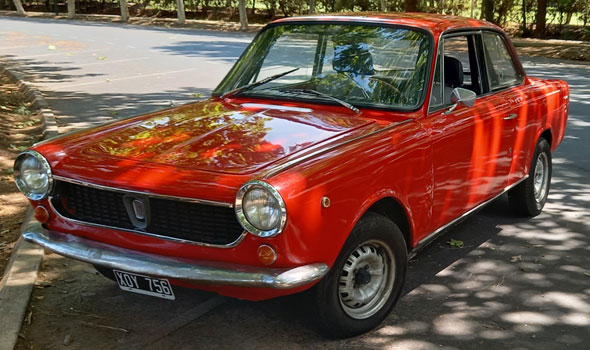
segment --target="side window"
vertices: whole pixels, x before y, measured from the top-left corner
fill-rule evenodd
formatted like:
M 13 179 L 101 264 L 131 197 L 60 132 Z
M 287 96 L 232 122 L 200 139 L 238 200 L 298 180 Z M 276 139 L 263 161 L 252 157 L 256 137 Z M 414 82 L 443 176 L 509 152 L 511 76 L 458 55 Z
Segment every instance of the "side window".
M 513 85 L 520 82 L 520 75 L 515 68 L 514 63 L 505 42 L 499 34 L 490 32 L 484 32 L 482 37 L 484 45 L 484 51 L 486 59 L 487 73 L 488 80 L 490 84 L 490 89 L 494 90 Z
M 460 35 L 443 38 L 442 45 L 437 60 L 433 82 L 430 105 L 432 110 L 451 105 L 451 93 L 454 88 L 462 88 L 470 90 L 474 92 L 478 95 L 482 94 L 481 81 L 479 77 L 479 66 L 475 43 L 473 35 Z

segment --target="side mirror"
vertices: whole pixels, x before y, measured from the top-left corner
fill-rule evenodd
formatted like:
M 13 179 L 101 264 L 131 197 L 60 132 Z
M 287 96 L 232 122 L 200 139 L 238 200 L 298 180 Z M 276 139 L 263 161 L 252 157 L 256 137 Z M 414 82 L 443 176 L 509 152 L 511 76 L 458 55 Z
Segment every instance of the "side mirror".
M 476 101 L 477 95 L 472 91 L 467 89 L 461 88 L 454 88 L 451 93 L 451 102 L 453 105 L 443 114 L 447 114 L 453 112 L 456 107 L 460 105 L 463 105 L 467 107 L 472 107 Z

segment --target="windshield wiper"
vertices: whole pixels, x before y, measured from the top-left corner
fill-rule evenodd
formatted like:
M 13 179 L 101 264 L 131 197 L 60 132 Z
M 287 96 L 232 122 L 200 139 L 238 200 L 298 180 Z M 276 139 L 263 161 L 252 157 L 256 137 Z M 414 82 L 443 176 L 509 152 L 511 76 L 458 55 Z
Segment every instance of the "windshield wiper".
M 262 85 L 282 77 L 298 70 L 300 68 L 295 68 L 288 71 L 276 74 L 263 79 L 243 86 L 227 92 L 220 96 L 221 100 L 222 99 L 229 97 L 254 88 Z
M 285 89 L 279 89 L 279 91 L 283 91 L 291 93 L 298 93 L 309 94 L 319 96 L 334 101 L 347 108 L 353 111 L 357 114 L 361 113 L 359 109 L 351 104 L 347 102 L 335 97 L 328 94 L 323 93 L 316 90 L 303 88 L 287 88 Z

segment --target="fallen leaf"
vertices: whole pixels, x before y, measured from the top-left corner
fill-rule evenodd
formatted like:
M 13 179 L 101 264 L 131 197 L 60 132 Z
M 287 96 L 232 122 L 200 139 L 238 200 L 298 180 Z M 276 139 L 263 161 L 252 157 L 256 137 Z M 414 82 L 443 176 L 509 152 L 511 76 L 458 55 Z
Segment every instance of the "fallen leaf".
M 448 242 L 447 242 L 451 247 L 458 248 L 462 248 L 464 246 L 464 242 L 461 240 L 457 240 L 450 238 L 452 239 Z
M 510 262 L 514 263 L 517 262 L 522 261 L 522 256 L 520 255 L 516 255 L 518 256 L 512 256 L 510 260 Z
M 56 50 L 56 46 L 54 45 L 48 45 L 48 49 L 51 50 Z
M 107 56 L 100 56 L 95 59 L 99 60 L 106 60 L 107 58 Z
M 585 272 L 585 276 L 590 277 L 590 272 Z

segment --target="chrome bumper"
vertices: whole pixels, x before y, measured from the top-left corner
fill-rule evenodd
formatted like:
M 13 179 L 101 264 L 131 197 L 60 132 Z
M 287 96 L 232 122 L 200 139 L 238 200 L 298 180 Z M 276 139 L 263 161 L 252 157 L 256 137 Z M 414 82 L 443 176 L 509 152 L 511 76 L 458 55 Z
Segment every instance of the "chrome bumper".
M 328 265 L 320 263 L 310 264 L 289 269 L 281 268 L 269 268 L 213 262 L 198 262 L 136 251 L 122 248 L 94 241 L 77 236 L 44 229 L 39 222 L 32 221 L 23 232 L 23 237 L 26 241 L 37 244 L 60 255 L 93 264 L 135 273 L 204 284 L 222 285 L 282 289 L 288 289 L 304 285 L 320 279 L 328 272 Z

